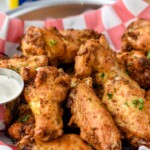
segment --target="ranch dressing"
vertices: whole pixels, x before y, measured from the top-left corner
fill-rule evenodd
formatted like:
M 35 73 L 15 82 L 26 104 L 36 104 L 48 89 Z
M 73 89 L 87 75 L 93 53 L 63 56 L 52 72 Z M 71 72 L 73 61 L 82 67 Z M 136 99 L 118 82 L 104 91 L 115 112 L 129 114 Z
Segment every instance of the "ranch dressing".
M 21 91 L 21 87 L 17 81 L 13 78 L 5 75 L 0 75 L 0 104 L 14 99 L 17 98 L 18 95 Z

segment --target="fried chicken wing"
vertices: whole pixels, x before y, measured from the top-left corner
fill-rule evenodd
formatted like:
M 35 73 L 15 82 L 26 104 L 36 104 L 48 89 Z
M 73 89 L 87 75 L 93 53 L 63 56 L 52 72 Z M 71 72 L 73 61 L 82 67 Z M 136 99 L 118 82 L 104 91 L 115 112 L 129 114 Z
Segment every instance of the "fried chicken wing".
M 34 69 L 38 68 L 39 67 L 47 66 L 48 64 L 48 60 L 47 56 L 42 55 L 40 56 L 16 56 L 12 58 L 10 58 L 0 59 L 0 68 L 7 68 L 15 71 L 19 73 L 20 73 L 22 68 L 24 67 L 28 67 Z
M 32 143 L 34 141 L 33 137 L 34 135 L 35 121 L 33 113 L 32 114 L 31 110 L 27 104 L 21 104 L 20 106 L 19 104 L 18 111 L 18 117 L 16 121 L 10 126 L 8 130 L 9 136 L 13 139 L 17 141 L 18 148 L 21 149 L 24 147 L 27 147 L 27 144 L 29 147 L 30 143 Z
M 56 28 L 52 27 L 48 29 L 44 28 L 40 28 L 32 26 L 28 28 L 27 32 L 22 40 L 21 45 L 20 47 L 24 55 L 46 55 L 49 57 L 50 61 L 51 64 L 56 66 L 57 65 L 60 63 L 70 63 L 74 62 L 74 59 L 81 44 L 85 42 L 88 39 L 92 38 L 96 39 L 100 37 L 101 34 L 99 34 L 95 32 L 92 30 L 63 30 L 59 32 Z
M 74 58 L 79 48 L 78 47 L 75 43 L 73 43 L 71 39 L 67 40 L 64 36 L 59 33 L 57 29 L 53 27 L 49 29 L 44 28 L 40 28 L 32 26 L 30 27 L 29 27 L 23 39 L 22 40 L 21 45 L 20 47 L 24 55 L 47 55 L 49 58 L 51 64 L 54 65 L 58 65 L 59 62 L 64 63 L 70 63 L 74 61 Z
M 122 51 L 130 51 L 135 49 L 138 50 L 142 51 L 147 52 L 150 50 L 150 38 L 149 34 L 150 34 L 149 32 L 150 28 L 150 22 L 149 20 L 139 19 L 138 20 L 131 23 L 128 27 L 123 35 L 122 40 Z
M 118 54 L 118 56 L 117 57 L 124 62 L 126 70 L 130 77 L 138 83 L 142 88 L 149 89 L 150 87 L 150 59 L 147 58 L 142 52 L 138 51 L 133 51 L 129 52 L 125 52 Z
M 48 142 L 38 142 L 34 145 L 33 150 L 92 150 L 92 148 L 85 143 L 83 141 L 78 135 L 72 134 L 67 134 L 65 135 L 64 135 L 55 140 Z
M 35 124 L 34 137 L 40 141 L 46 141 L 54 139 L 62 135 L 63 133 L 63 123 L 62 118 L 63 110 L 61 107 L 61 102 L 64 101 L 67 95 L 70 84 L 70 77 L 66 74 L 64 73 L 62 69 L 58 69 L 54 67 L 41 67 L 37 69 L 37 72 L 34 80 L 31 80 L 26 86 L 24 90 L 24 96 L 30 107 L 34 115 L 35 119 Z M 30 74 L 29 76 L 29 81 L 30 79 Z
M 79 127 L 81 132 L 80 135 L 82 139 L 83 139 L 94 147 L 95 149 L 100 150 L 120 150 L 121 148 L 121 143 L 119 130 L 117 128 L 111 116 L 97 96 L 95 94 L 92 88 L 91 82 L 91 78 L 85 80 L 86 83 L 82 82 L 78 83 L 73 83 L 73 85 L 77 85 L 71 90 L 68 101 L 68 106 L 71 107 L 72 118 L 71 119 L 70 124 L 74 123 Z
M 145 145 L 150 147 L 150 116 L 147 112 L 145 108 L 145 91 L 140 88 L 138 84 L 134 81 L 127 75 L 123 66 L 118 63 L 116 56 L 112 50 L 108 46 L 107 42 L 103 36 L 98 40 L 90 40 L 86 42 L 86 44 L 81 47 L 75 60 L 75 73 L 77 77 L 81 77 L 83 78 L 92 74 L 96 79 L 97 84 L 103 85 L 104 89 L 104 93 L 102 99 L 102 101 L 106 106 L 109 111 L 113 117 L 115 121 L 118 126 L 129 140 L 131 141 L 134 146 Z

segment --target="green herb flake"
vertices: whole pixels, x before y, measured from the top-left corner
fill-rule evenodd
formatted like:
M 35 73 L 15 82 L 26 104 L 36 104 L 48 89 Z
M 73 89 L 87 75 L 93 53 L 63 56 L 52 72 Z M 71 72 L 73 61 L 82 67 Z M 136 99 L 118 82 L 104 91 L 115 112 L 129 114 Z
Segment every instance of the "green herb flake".
M 140 104 L 144 104 L 144 100 L 141 98 L 139 98 L 139 102 Z
M 100 76 L 102 79 L 106 76 L 105 75 L 104 73 L 101 73 Z
M 50 46 L 53 47 L 58 43 L 58 41 L 51 39 L 50 42 Z
M 133 100 L 132 101 L 132 102 L 135 108 L 139 107 L 138 108 L 139 110 L 143 110 L 144 104 L 144 100 L 141 98 Z
M 25 115 L 27 116 L 23 116 L 23 117 L 18 119 L 18 121 L 23 123 L 27 121 L 29 119 L 30 115 Z
M 92 147 L 92 144 L 89 143 L 88 145 L 91 147 Z
M 107 96 L 108 94 L 109 99 L 112 99 L 113 95 L 112 93 L 108 93 Z
M 143 104 L 141 107 L 140 105 L 138 109 L 140 110 L 143 110 Z
M 150 50 L 147 55 L 147 59 L 150 59 Z
M 131 74 L 131 71 L 129 70 L 125 70 L 125 72 L 127 75 Z
M 129 106 L 128 102 L 125 102 L 124 105 L 128 106 L 129 108 Z

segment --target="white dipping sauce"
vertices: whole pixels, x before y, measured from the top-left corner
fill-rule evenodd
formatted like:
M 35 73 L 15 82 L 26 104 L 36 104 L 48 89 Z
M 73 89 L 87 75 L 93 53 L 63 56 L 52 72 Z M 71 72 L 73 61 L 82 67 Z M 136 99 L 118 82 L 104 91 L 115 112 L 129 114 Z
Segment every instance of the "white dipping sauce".
M 13 78 L 8 76 L 2 75 L 0 75 L 0 103 L 4 103 L 15 98 L 17 98 L 17 97 L 21 90 L 21 88 L 18 82 Z

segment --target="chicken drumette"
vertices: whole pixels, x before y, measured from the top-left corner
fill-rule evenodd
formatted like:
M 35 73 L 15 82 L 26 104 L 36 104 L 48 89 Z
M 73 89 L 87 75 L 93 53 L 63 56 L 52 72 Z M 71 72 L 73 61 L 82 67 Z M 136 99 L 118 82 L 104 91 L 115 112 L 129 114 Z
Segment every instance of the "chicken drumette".
M 117 128 L 111 116 L 105 107 L 100 100 L 95 94 L 92 88 L 92 83 L 91 78 L 87 78 L 84 82 L 79 81 L 79 83 L 76 81 L 72 80 L 72 85 L 76 86 L 71 90 L 68 101 L 68 105 L 71 109 L 72 117 L 70 121 L 70 124 L 74 123 L 79 127 L 81 132 L 80 135 L 82 139 L 83 139 L 94 147 L 95 149 L 100 150 L 121 150 L 121 143 L 119 130 Z
M 138 84 L 134 81 L 127 75 L 123 66 L 117 60 L 116 56 L 112 50 L 110 49 L 104 36 L 100 36 L 102 37 L 98 40 L 91 40 L 87 41 L 85 45 L 81 46 L 81 47 L 75 59 L 75 73 L 77 77 L 83 78 L 87 76 L 91 75 L 95 76 L 97 84 L 103 85 L 104 89 L 104 93 L 102 99 L 102 101 L 110 112 L 119 128 L 120 128 L 127 138 L 131 141 L 134 146 L 145 145 L 150 147 L 150 116 L 147 112 L 145 108 L 145 91 L 140 88 Z
M 54 67 L 41 67 L 37 69 L 37 73 L 35 74 L 35 78 L 32 74 L 31 76 L 33 79 L 33 81 L 30 77 L 30 73 L 29 75 L 29 79 L 28 84 L 26 84 L 24 91 L 24 96 L 35 117 L 35 126 L 34 135 L 35 139 L 39 140 L 40 141 L 46 141 L 50 140 L 55 139 L 63 134 L 63 123 L 62 118 L 63 110 L 61 107 L 61 102 L 65 100 L 67 93 L 69 89 L 70 81 L 70 79 L 68 75 L 64 73 L 62 69 L 58 69 Z M 29 70 L 25 69 L 23 73 L 24 73 Z

